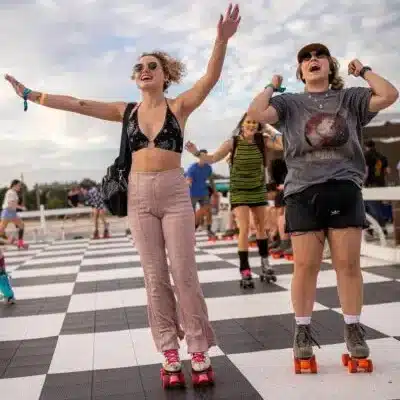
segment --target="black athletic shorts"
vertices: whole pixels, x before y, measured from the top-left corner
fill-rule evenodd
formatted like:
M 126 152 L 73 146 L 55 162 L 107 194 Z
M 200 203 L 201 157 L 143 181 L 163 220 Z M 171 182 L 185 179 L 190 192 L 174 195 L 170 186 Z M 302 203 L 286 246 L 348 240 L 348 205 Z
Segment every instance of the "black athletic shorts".
M 278 190 L 275 197 L 274 204 L 275 202 L 275 207 L 283 207 L 285 206 L 284 191 L 282 190 Z
M 336 229 L 355 227 L 366 229 L 369 225 L 367 221 L 362 193 L 361 189 L 354 183 L 350 181 L 330 180 L 324 183 L 312 186 L 299 193 L 294 194 L 285 198 L 286 207 L 285 216 L 285 229 L 286 233 L 319 231 L 331 228 Z

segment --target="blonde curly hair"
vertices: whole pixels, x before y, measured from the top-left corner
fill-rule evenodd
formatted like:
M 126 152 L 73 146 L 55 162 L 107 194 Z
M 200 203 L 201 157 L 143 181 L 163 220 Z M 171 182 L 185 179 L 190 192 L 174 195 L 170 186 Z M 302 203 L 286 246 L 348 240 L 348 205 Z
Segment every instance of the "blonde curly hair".
M 335 90 L 339 90 L 344 88 L 344 80 L 339 74 L 340 65 L 337 59 L 333 57 L 329 57 L 328 59 L 329 61 L 329 65 L 331 74 L 329 76 L 329 82 L 331 89 Z M 296 75 L 297 79 L 303 81 L 301 82 L 305 83 L 305 81 L 302 74 L 301 68 L 301 64 L 299 64 L 297 68 Z
M 155 51 L 148 53 L 142 53 L 139 58 L 139 59 L 146 56 L 151 56 L 156 58 L 160 63 L 164 73 L 165 77 L 165 81 L 163 87 L 163 91 L 166 91 L 172 83 L 180 83 L 183 77 L 186 73 L 186 68 L 184 64 L 178 59 L 173 57 L 167 53 L 162 51 Z M 134 72 L 131 77 L 134 78 Z

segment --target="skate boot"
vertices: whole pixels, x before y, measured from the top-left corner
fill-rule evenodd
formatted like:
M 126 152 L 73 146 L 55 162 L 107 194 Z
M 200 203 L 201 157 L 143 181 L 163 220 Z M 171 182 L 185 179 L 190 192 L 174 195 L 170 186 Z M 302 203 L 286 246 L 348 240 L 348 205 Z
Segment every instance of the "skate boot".
M 241 275 L 240 287 L 245 288 L 249 288 L 247 287 L 254 288 L 254 283 L 251 272 L 250 268 L 240 271 Z
M 165 358 L 164 362 L 160 372 L 162 384 L 163 389 L 179 387 L 185 387 L 185 381 L 184 376 L 182 372 L 182 365 L 180 359 L 178 350 L 172 349 L 173 350 L 168 350 L 163 353 Z
M 18 249 L 28 249 L 29 247 L 29 245 L 25 243 L 23 239 L 19 239 L 17 242 L 17 245 Z
M 291 243 L 289 239 L 287 239 L 281 241 L 279 246 L 275 248 L 270 250 L 270 254 L 272 258 L 277 259 L 279 259 L 283 257 L 285 251 L 291 248 Z
M 290 248 L 288 248 L 283 252 L 283 256 L 286 260 L 291 261 L 293 261 L 294 257 L 293 259 L 293 250 L 291 245 L 291 241 L 289 247 Z
M 255 234 L 253 234 L 248 237 L 249 247 L 256 247 L 257 245 L 257 238 Z
M 225 240 L 233 240 L 238 233 L 239 232 L 235 232 L 237 231 L 233 229 L 229 229 L 222 235 L 222 239 Z
M 93 234 L 92 239 L 99 239 L 100 235 L 99 237 L 99 231 L 97 230 L 95 230 Z
M 272 282 L 276 282 L 277 278 L 276 277 L 275 272 L 271 267 L 269 263 L 268 257 L 264 257 L 266 258 L 261 258 L 261 268 L 260 281 L 263 282 L 264 280 L 268 283 Z
M 344 337 L 347 349 L 350 354 L 347 353 L 342 355 L 342 364 L 347 367 L 350 373 L 355 373 L 361 370 L 365 372 L 373 372 L 373 367 L 372 360 L 368 359 L 370 352 L 369 348 L 365 340 L 365 331 L 359 322 L 352 324 L 345 324 L 344 331 Z
M 268 250 L 270 251 L 274 249 L 278 248 L 281 242 L 281 241 L 279 237 L 280 236 L 276 236 L 269 242 L 268 246 Z
M 4 268 L 3 267 L 0 271 L 0 291 L 2 294 L 5 300 L 6 304 L 10 305 L 15 303 L 15 297 L 14 292 L 11 285 L 9 277 Z
M 107 224 L 104 230 L 103 237 L 105 239 L 106 239 L 110 237 L 109 230 L 109 225 Z
M 210 229 L 207 230 L 208 240 L 210 242 L 216 242 L 218 239 L 217 235 Z
M 297 325 L 296 323 L 294 338 L 293 350 L 294 356 L 294 365 L 296 374 L 301 374 L 303 370 L 308 370 L 312 373 L 317 373 L 317 365 L 314 353 L 313 352 L 313 343 L 320 347 L 319 345 L 313 337 L 311 331 L 311 325 Z
M 191 362 L 192 368 L 192 382 L 194 386 L 200 386 L 209 385 L 214 383 L 214 373 L 211 366 L 211 362 L 209 357 L 206 352 L 197 352 L 192 354 L 192 358 Z

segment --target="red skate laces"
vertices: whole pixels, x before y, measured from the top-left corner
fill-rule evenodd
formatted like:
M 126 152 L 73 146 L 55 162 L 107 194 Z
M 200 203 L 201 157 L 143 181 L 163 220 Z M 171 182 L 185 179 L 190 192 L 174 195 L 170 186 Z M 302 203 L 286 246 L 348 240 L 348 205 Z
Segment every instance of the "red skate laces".
M 168 350 L 164 352 L 164 355 L 167 360 L 168 364 L 177 363 L 181 362 L 180 361 L 179 359 L 179 355 L 178 351 L 173 349 L 174 350 Z
M 197 353 L 193 353 L 192 357 L 192 361 L 196 363 L 204 363 L 205 361 L 205 354 L 201 352 L 195 352 Z

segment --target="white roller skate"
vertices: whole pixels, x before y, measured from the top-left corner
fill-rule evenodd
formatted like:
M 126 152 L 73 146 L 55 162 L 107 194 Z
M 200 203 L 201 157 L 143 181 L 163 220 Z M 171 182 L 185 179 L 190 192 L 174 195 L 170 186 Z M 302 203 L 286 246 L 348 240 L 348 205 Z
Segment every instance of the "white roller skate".
M 212 369 L 211 364 L 210 358 L 206 352 L 197 352 L 192 354 L 192 358 L 191 362 L 192 368 L 192 382 L 194 386 L 200 386 L 209 385 L 214 383 L 214 373 Z

